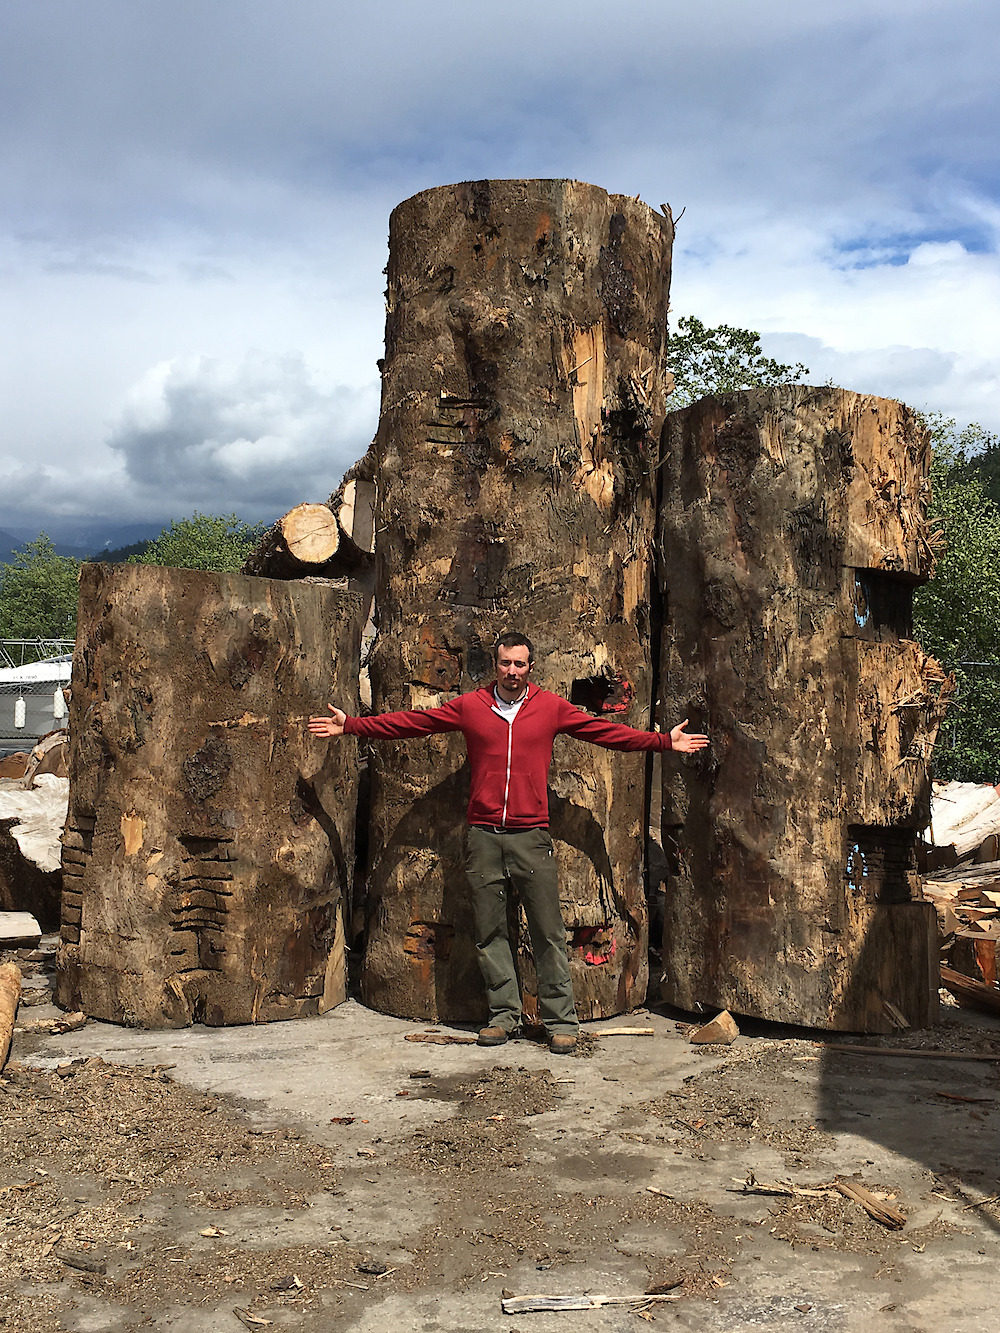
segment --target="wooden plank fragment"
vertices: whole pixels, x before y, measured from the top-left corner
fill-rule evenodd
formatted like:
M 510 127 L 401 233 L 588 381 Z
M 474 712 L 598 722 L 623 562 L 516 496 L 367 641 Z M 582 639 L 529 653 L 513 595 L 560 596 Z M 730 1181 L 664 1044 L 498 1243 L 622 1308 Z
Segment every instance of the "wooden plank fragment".
M 663 1293 L 632 1296 L 607 1296 L 584 1294 L 565 1296 L 535 1295 L 505 1298 L 501 1301 L 503 1313 L 510 1314 L 551 1311 L 576 1311 L 596 1309 L 611 1306 L 640 1306 L 680 1299 L 682 1293 Z
M 941 983 L 963 1006 L 988 1012 L 1000 1014 L 1000 988 L 965 976 L 949 967 L 941 966 Z

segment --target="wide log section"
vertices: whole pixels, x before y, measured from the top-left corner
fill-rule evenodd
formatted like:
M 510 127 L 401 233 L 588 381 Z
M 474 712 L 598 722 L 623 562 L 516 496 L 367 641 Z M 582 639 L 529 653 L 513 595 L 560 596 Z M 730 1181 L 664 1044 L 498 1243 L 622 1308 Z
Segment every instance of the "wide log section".
M 937 1004 L 935 909 L 919 897 L 913 846 L 929 814 L 928 759 L 950 687 L 942 671 L 912 640 L 911 590 L 931 572 L 932 552 L 925 517 L 930 442 L 916 415 L 898 403 L 834 389 L 792 386 L 705 399 L 668 417 L 664 427 L 663 494 L 659 534 L 660 575 L 666 609 L 662 661 L 664 717 L 685 716 L 711 736 L 711 749 L 674 766 L 664 777 L 663 835 L 673 863 L 667 891 L 664 998 L 687 1010 L 703 1005 L 785 1022 L 868 1032 L 933 1023 Z
M 358 598 L 326 586 L 148 566 L 89 564 L 82 568 L 78 635 L 72 674 L 70 808 L 63 840 L 62 942 L 58 963 L 58 1002 L 96 1017 L 150 1028 L 259 1022 L 322 1012 L 345 997 L 342 900 L 351 885 L 357 764 L 351 749 L 311 738 L 304 723 L 328 701 L 356 700 L 360 629 Z
M 382 413 L 377 437 L 376 592 L 379 631 L 370 665 L 374 711 L 431 706 L 492 680 L 490 646 L 503 629 L 521 629 L 536 643 L 536 680 L 593 713 L 644 728 L 649 725 L 651 539 L 653 531 L 653 458 L 665 407 L 664 346 L 673 222 L 639 202 L 576 181 L 473 181 L 421 193 L 400 205 L 391 217 Z M 385 1012 L 427 1019 L 478 1020 L 486 1011 L 476 963 L 462 857 L 467 770 L 461 736 L 374 745 L 369 937 L 361 980 L 365 1002 Z M 548 795 L 578 1004 L 582 1018 L 622 1012 L 643 998 L 646 986 L 647 930 L 642 871 L 645 759 L 559 739 Z M 530 960 L 524 930 L 521 962 L 528 1012 L 533 1004 Z

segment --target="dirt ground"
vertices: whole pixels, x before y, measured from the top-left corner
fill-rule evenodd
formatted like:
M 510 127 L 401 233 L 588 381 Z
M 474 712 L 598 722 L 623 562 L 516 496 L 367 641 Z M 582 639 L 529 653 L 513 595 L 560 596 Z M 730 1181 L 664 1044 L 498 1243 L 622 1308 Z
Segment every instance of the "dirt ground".
M 559 1058 L 526 1039 L 495 1049 L 407 1041 L 424 1027 L 374 1014 L 351 1001 L 322 1018 L 250 1028 L 139 1032 L 91 1022 L 76 1032 L 49 1032 L 59 1013 L 40 998 L 21 1012 L 12 1058 L 0 1083 L 0 1328 L 25 1333 L 156 1328 L 199 1333 L 290 1327 L 308 1332 L 398 1330 L 531 1333 L 659 1327 L 696 1330 L 984 1330 L 995 1327 L 1000 1191 L 1000 1065 L 990 1062 L 830 1051 L 811 1033 L 753 1025 L 729 1048 L 693 1048 L 681 1016 L 657 1010 L 590 1026 L 578 1055 Z M 885 1048 L 1000 1054 L 997 1022 L 948 1008 L 939 1029 L 864 1042 Z M 589 1310 L 503 1313 L 504 1297 L 584 1295 L 630 1300 Z M 861 1184 L 906 1220 L 890 1230 L 831 1187 L 836 1179 Z M 652 1026 L 653 1037 L 600 1037 L 602 1029 Z

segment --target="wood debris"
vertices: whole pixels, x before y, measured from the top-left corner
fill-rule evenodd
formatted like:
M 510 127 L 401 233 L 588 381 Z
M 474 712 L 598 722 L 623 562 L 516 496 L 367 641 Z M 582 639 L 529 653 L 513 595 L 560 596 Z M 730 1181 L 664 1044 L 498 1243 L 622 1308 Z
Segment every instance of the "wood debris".
M 502 1298 L 501 1302 L 504 1313 L 509 1314 L 550 1311 L 574 1311 L 595 1309 L 607 1306 L 630 1306 L 638 1310 L 655 1303 L 681 1299 L 681 1293 L 665 1293 L 661 1294 L 645 1294 L 634 1296 L 608 1296 L 584 1294 L 564 1296 L 534 1295 L 520 1297 Z
M 906 1221 L 905 1214 L 880 1200 L 864 1186 L 854 1182 L 848 1182 L 837 1179 L 833 1184 L 834 1189 L 863 1208 L 867 1214 L 886 1228 L 894 1230 L 904 1228 Z
M 451 1034 L 437 1033 L 412 1033 L 404 1035 L 404 1040 L 411 1042 L 421 1042 L 431 1044 L 447 1045 L 458 1044 L 476 1044 L 478 1038 L 470 1036 L 459 1036 Z
M 729 1012 L 724 1010 L 708 1023 L 690 1032 L 687 1040 L 693 1044 L 731 1044 L 739 1035 L 739 1028 Z

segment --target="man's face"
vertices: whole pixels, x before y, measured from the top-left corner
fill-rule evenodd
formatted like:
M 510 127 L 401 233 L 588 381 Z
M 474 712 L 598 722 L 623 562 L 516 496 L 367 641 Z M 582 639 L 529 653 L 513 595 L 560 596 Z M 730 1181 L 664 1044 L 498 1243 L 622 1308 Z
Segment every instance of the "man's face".
M 517 698 L 524 691 L 532 666 L 530 661 L 528 648 L 524 645 L 516 645 L 510 648 L 501 646 L 496 653 L 496 677 L 498 690 L 502 697 L 512 699 Z

